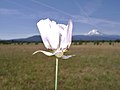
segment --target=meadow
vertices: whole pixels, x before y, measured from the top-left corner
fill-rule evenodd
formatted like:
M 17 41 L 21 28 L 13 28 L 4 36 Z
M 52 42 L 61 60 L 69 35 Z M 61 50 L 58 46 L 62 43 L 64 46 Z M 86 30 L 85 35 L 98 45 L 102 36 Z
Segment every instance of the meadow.
M 113 45 L 106 44 L 100 45 L 86 44 L 88 45 L 71 45 L 70 50 L 66 53 L 64 54 L 75 54 L 76 56 L 66 60 L 59 59 L 59 63 L 58 84 L 58 90 L 120 90 L 120 44 L 117 43 Z M 33 56 L 32 55 L 33 52 L 39 49 L 45 50 L 45 48 L 42 43 L 41 44 L 37 44 L 37 45 L 33 44 L 25 45 L 27 44 L 19 45 L 0 45 L 0 90 L 54 90 L 54 86 L 55 68 L 55 57 L 46 57 L 43 53 L 39 53 Z

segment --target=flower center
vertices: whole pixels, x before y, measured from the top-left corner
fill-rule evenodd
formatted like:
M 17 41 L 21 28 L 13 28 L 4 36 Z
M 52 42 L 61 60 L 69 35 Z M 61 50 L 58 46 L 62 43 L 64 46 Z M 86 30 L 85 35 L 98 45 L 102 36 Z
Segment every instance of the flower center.
M 58 52 L 54 55 L 59 58 L 63 56 L 63 52 L 61 51 Z

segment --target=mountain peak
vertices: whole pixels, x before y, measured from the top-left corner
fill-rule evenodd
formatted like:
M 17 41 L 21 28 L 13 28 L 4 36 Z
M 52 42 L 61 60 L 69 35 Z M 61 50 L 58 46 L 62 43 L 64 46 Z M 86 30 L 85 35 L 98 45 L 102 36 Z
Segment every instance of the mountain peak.
M 102 33 L 96 29 L 94 29 L 90 31 L 86 34 L 89 35 L 103 35 L 103 33 Z

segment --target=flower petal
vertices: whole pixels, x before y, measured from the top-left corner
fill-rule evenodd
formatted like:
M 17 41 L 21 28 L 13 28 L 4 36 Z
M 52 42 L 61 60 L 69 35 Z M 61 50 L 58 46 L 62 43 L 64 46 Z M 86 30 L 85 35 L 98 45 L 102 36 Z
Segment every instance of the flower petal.
M 74 56 L 76 55 L 66 55 L 68 56 L 64 55 L 63 54 L 62 59 L 68 59 Z
M 72 36 L 72 31 L 73 25 L 71 20 L 69 20 L 68 24 L 65 28 L 64 26 L 64 30 L 62 31 L 61 32 L 62 35 L 60 44 L 60 48 L 65 49 L 69 48 L 71 44 Z
M 32 55 L 34 55 L 40 52 L 41 52 L 48 56 L 53 56 L 55 54 L 53 53 L 41 50 L 39 50 L 35 51 Z
M 57 49 L 59 45 L 59 29 L 60 29 L 56 23 L 57 22 L 51 21 L 48 19 L 44 19 L 46 20 L 40 20 L 37 24 L 39 30 L 44 44 L 47 49 Z

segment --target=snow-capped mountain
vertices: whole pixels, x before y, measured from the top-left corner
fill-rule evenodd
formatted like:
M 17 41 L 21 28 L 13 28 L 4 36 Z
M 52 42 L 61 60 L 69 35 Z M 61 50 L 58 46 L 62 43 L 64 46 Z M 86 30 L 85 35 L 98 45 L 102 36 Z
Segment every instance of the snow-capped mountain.
M 94 40 L 120 40 L 120 35 L 108 35 L 101 32 L 96 29 L 94 29 L 90 31 L 86 34 L 82 35 L 73 35 L 72 38 L 73 41 L 86 40 L 91 40 L 89 41 Z M 26 42 L 24 41 L 29 42 L 42 42 L 41 36 L 39 35 L 35 35 L 30 37 L 24 38 L 14 39 L 8 40 L 11 41 L 17 41 Z
M 85 40 L 89 41 L 94 40 L 120 40 L 120 35 L 108 35 L 105 34 L 101 35 L 73 35 L 72 38 L 73 41 Z M 35 36 L 27 37 L 28 38 L 14 39 L 8 41 L 14 41 L 21 42 L 19 41 L 24 42 L 42 42 L 41 36 L 39 35 L 33 35 Z
M 104 34 L 96 29 L 94 29 L 90 31 L 85 35 L 104 35 Z

